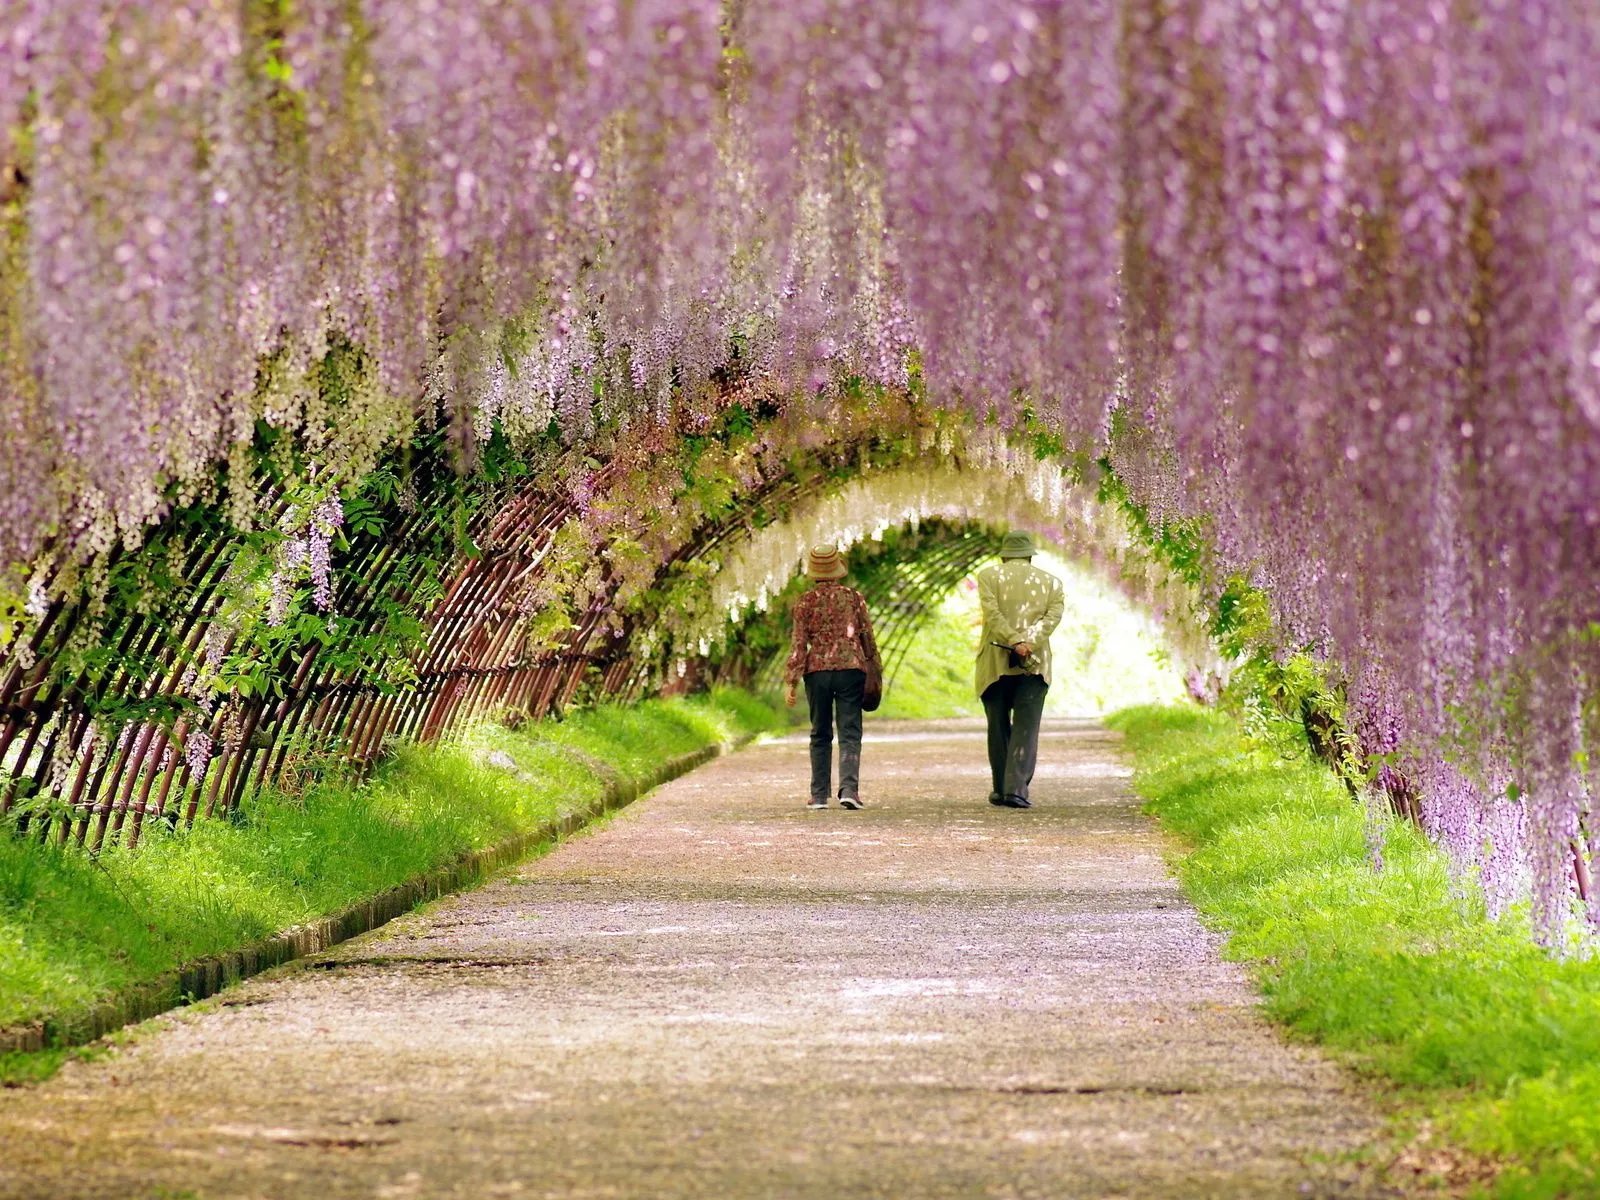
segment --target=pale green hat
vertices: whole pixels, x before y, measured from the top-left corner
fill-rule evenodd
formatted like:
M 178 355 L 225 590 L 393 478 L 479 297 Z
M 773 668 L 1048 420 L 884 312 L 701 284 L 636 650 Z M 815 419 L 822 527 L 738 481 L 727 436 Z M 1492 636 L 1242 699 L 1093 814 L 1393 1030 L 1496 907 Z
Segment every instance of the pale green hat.
M 1000 551 L 1001 560 L 1020 559 L 1030 559 L 1037 553 L 1033 537 L 1025 531 L 1013 530 L 1004 535 Z

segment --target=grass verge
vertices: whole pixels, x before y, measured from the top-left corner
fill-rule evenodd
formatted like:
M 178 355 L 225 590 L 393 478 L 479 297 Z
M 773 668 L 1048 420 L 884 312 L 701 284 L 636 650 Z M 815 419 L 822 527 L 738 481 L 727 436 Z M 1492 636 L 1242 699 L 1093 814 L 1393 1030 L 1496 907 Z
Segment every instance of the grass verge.
M 1229 718 L 1190 707 L 1139 707 L 1116 713 L 1108 723 L 1123 732 L 1135 767 L 1134 785 L 1153 813 L 1192 847 L 1175 865 L 1182 884 L 1207 921 L 1229 934 L 1228 954 L 1250 966 L 1270 1017 L 1331 1048 L 1362 1073 L 1395 1083 L 1409 1119 L 1425 1119 L 1454 1145 L 1503 1167 L 1479 1191 L 1519 1199 L 1600 1196 L 1600 959 L 1555 960 L 1532 944 L 1524 913 L 1489 922 L 1480 904 L 1452 889 L 1443 854 L 1414 828 L 1397 822 L 1389 828 L 1381 873 L 1368 866 L 1362 814 L 1331 774 L 1310 761 L 1291 761 L 1247 742 Z
M 149 829 L 136 853 L 113 849 L 95 858 L 0 835 L 0 1028 L 83 1007 L 200 957 L 225 952 L 343 908 L 460 856 L 524 833 L 601 797 L 608 772 L 637 778 L 679 755 L 778 724 L 776 711 L 747 694 L 721 691 L 707 697 L 608 706 L 510 730 L 487 726 L 454 743 L 403 747 L 364 786 L 321 783 L 301 796 L 261 795 L 236 820 L 200 822 L 191 830 Z M 20 1082 L 50 1074 L 63 1052 L 0 1055 L 0 1080 Z

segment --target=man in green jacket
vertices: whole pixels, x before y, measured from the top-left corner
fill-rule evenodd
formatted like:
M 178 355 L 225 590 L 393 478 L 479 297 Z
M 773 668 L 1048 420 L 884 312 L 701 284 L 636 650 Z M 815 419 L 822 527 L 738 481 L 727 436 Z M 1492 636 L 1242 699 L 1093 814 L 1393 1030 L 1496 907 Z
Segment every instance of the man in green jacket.
M 1050 638 L 1063 616 L 1064 596 L 1060 580 L 1030 563 L 1036 549 L 1030 534 L 1013 530 L 1003 538 L 1000 563 L 978 571 L 977 578 L 983 623 L 982 638 L 976 660 L 976 690 L 984 705 L 988 726 L 988 749 L 993 785 L 989 803 L 1012 808 L 1030 808 L 1028 794 L 1035 767 L 1040 723 L 1051 676 Z

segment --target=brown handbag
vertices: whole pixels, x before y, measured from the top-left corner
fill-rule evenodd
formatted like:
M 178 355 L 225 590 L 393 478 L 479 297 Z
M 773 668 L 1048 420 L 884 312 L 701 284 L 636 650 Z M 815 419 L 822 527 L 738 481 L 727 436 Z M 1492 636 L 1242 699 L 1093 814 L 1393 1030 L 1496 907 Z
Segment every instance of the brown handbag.
M 877 710 L 881 704 L 883 693 L 883 684 L 881 667 L 879 664 L 869 663 L 866 670 L 866 677 L 863 694 L 862 707 L 863 712 L 872 712 Z
M 863 693 L 862 708 L 863 712 L 872 712 L 877 710 L 881 703 L 883 694 L 882 663 L 869 660 L 865 672 L 866 676 Z M 857 591 L 857 605 L 861 622 L 870 623 L 870 615 L 863 596 Z M 858 633 L 858 645 L 865 655 L 866 648 L 864 638 Z

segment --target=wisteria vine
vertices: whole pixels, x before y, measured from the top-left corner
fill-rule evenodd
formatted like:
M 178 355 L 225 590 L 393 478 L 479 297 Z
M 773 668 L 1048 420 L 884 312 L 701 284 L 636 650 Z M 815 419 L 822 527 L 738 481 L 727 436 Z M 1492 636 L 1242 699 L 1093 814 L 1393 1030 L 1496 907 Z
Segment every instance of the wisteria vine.
M 419 430 L 445 424 L 464 470 L 492 438 L 585 440 L 642 423 L 691 428 L 758 394 L 816 407 L 847 379 L 926 396 L 1008 429 L 1041 424 L 1074 456 L 1105 460 L 1154 528 L 1201 526 L 1208 588 L 1241 578 L 1268 597 L 1271 645 L 1324 662 L 1379 765 L 1468 870 L 1490 870 L 1511 827 L 1526 845 L 1541 936 L 1555 937 L 1600 852 L 1600 637 L 1600 9 L 1588 0 L 1443 5 L 1435 0 L 786 0 L 547 0 L 16 0 L 0 13 L 0 547 L 20 620 L 41 610 L 39 563 L 93 564 L 194 500 L 226 493 L 246 522 L 259 481 L 249 452 L 263 426 L 293 436 L 317 468 L 293 485 L 332 504 Z M 327 593 L 325 548 L 339 515 L 326 507 L 293 530 L 277 576 Z M 361 362 L 330 408 L 329 359 Z

